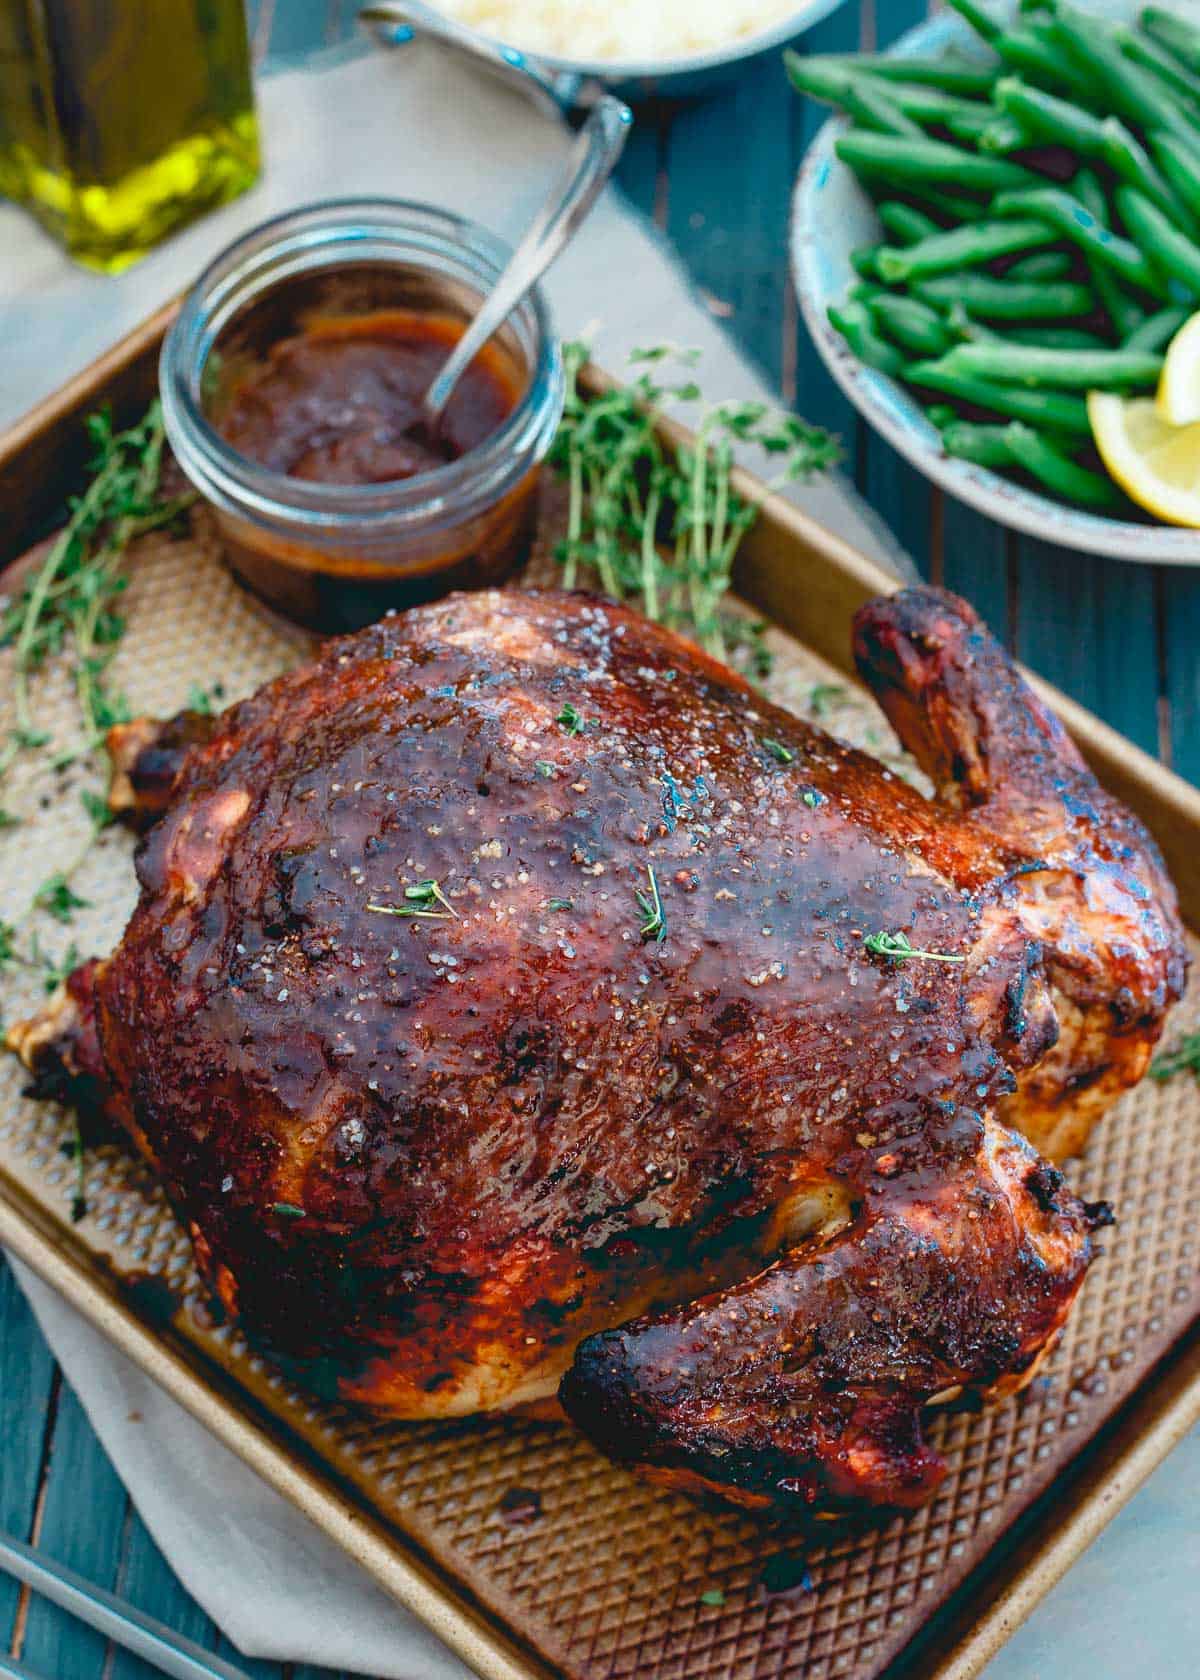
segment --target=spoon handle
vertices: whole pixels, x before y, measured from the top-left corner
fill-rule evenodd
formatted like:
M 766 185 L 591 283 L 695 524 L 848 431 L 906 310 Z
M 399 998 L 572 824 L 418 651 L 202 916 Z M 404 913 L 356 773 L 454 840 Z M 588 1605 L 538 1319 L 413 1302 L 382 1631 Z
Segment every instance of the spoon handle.
M 570 72 L 556 73 L 520 50 L 490 40 L 420 0 L 382 0 L 359 8 L 358 17 L 384 45 L 399 45 L 421 35 L 474 60 L 479 65 L 525 94 L 548 115 L 568 114 L 580 101 L 584 79 Z M 590 88 L 586 102 L 591 103 L 596 91 Z
M 423 404 L 427 420 L 436 427 L 459 377 L 564 248 L 593 205 L 620 156 L 632 124 L 632 114 L 622 102 L 608 94 L 596 104 L 576 138 L 563 179 L 531 225 L 497 283 L 470 324 L 427 393 Z

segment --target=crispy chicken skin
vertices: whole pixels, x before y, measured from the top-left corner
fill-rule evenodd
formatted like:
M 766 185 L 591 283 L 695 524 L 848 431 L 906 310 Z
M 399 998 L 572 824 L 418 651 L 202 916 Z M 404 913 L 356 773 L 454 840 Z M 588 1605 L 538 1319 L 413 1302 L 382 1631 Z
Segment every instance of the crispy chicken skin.
M 106 1071 L 105 1104 L 160 1172 L 191 1231 L 201 1267 L 247 1331 L 320 1389 L 409 1418 L 475 1413 L 559 1396 L 570 1416 L 610 1454 L 664 1480 L 779 1513 L 920 1502 L 942 1471 L 921 1435 L 921 1409 L 962 1389 L 1001 1393 L 1025 1381 L 1064 1323 L 1106 1211 L 1082 1205 L 1010 1125 L 1068 1144 L 1142 1069 L 1185 972 L 1175 901 L 1150 838 L 1113 806 L 963 602 L 925 589 L 871 604 L 857 621 L 863 674 L 940 789 L 928 802 L 879 764 L 764 702 L 737 675 L 630 611 L 578 595 L 495 592 L 452 597 L 333 644 L 184 743 L 147 735 L 126 758 L 136 817 L 140 751 L 160 752 L 149 784 L 163 814 L 139 850 L 140 901 L 114 957 L 87 970 L 64 1060 Z M 875 933 L 903 934 L 922 955 L 898 962 L 867 947 Z M 55 1034 L 24 1028 L 33 1062 L 51 1055 Z M 179 769 L 164 793 L 165 753 Z

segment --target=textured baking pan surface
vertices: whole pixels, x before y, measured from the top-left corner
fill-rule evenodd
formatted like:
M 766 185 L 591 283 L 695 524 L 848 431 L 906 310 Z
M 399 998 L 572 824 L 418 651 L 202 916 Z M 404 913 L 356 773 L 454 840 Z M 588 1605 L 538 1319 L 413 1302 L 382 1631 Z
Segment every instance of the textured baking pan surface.
M 490 1625 L 510 1656 L 492 1671 L 611 1680 L 816 1680 L 880 1676 L 1180 1338 L 1200 1312 L 1200 1084 L 1189 1076 L 1141 1085 L 1106 1118 L 1069 1177 L 1084 1197 L 1112 1199 L 1120 1215 L 1052 1361 L 1023 1397 L 990 1411 L 941 1415 L 931 1427 L 952 1468 L 934 1504 L 915 1516 L 856 1534 L 837 1529 L 804 1541 L 654 1490 L 608 1464 L 567 1427 L 517 1419 L 420 1426 L 383 1424 L 300 1395 L 217 1320 L 191 1266 L 188 1243 L 152 1177 L 119 1143 L 102 1144 L 86 1156 L 84 1217 L 73 1225 L 72 1123 L 58 1108 L 23 1097 L 20 1068 L 0 1057 L 0 1193 L 71 1256 L 76 1270 L 117 1291 L 134 1315 L 185 1349 L 202 1410 L 228 1408 L 226 1377 L 249 1399 L 261 1428 L 393 1536 L 397 1550 L 431 1568 L 449 1601 Z M 146 539 L 136 552 L 124 607 L 129 625 L 111 675 L 136 713 L 168 714 L 185 704 L 193 685 L 233 700 L 305 653 L 306 637 L 274 619 L 238 589 L 202 536 Z M 12 775 L 5 800 L 23 822 L 0 836 L 0 917 L 19 919 L 40 881 L 77 858 L 88 836 L 80 789 L 101 786 L 98 771 L 76 768 L 53 778 L 27 754 Z M 896 744 L 870 701 L 825 663 L 773 629 L 771 697 L 899 764 Z M 118 939 L 134 898 L 130 837 L 107 830 L 72 877 L 86 903 L 70 926 L 39 929 L 51 955 L 105 953 Z M 73 744 L 77 727 L 68 668 L 53 662 L 34 687 L 38 717 L 59 747 Z M 18 968 L 2 977 L 3 1018 L 9 1022 L 41 1004 L 41 978 Z M 1170 1025 L 1172 1040 L 1200 1021 L 1196 984 Z M 0 693 L 10 688 L 0 654 Z

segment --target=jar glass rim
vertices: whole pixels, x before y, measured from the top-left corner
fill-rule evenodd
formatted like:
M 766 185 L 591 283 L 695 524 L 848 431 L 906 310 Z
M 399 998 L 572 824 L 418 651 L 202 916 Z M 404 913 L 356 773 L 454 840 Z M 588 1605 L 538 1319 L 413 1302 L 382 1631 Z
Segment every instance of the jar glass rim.
M 219 334 L 253 301 L 295 276 L 335 268 L 346 262 L 424 267 L 435 276 L 452 266 L 455 278 L 484 292 L 499 276 L 512 252 L 503 240 L 479 224 L 447 210 L 415 200 L 348 197 L 281 213 L 243 234 L 208 263 L 186 297 L 162 347 L 160 385 L 167 433 L 185 470 L 196 474 L 205 492 L 263 516 L 328 527 L 392 522 L 442 509 L 465 492 L 476 494 L 503 479 L 512 460 L 543 443 L 548 408 L 556 421 L 563 380 L 561 356 L 543 289 L 536 285 L 509 318 L 524 325 L 530 345 L 527 386 L 510 415 L 482 444 L 444 465 L 408 478 L 364 485 L 328 484 L 294 478 L 256 463 L 228 444 L 204 413 L 202 380 Z

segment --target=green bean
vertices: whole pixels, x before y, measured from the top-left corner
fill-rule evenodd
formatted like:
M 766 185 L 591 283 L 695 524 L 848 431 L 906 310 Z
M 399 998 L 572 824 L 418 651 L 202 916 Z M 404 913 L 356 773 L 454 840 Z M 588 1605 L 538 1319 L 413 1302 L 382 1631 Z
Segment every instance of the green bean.
M 1174 13 L 1155 6 L 1148 6 L 1143 9 L 1140 19 L 1143 29 L 1173 56 L 1190 69 L 1200 75 L 1200 31 Z
M 891 182 L 937 183 L 944 182 L 969 190 L 991 192 L 1036 185 L 1040 179 L 1030 171 L 1005 159 L 982 157 L 938 141 L 852 131 L 835 142 L 836 154 L 857 173 L 883 176 Z
M 885 336 L 911 353 L 923 358 L 937 358 L 951 348 L 954 341 L 938 313 L 915 298 L 884 292 L 880 292 L 866 303 L 873 321 Z
M 1016 462 L 1007 439 L 1007 425 L 987 425 L 959 420 L 942 429 L 942 441 L 947 455 L 993 470 L 1011 468 Z
M 1190 318 L 1191 311 L 1185 306 L 1170 306 L 1146 318 L 1125 341 L 1125 348 L 1156 352 L 1163 352 L 1172 340 Z
M 824 103 L 843 105 L 849 88 L 856 75 L 855 69 L 846 62 L 823 57 L 806 57 L 790 49 L 784 52 L 785 70 L 792 85 L 797 92 Z
M 1188 229 L 1195 229 L 1196 223 L 1190 207 L 1157 168 L 1140 142 L 1117 117 L 1109 117 L 1103 123 L 1105 160 L 1121 180 L 1143 192 L 1173 221 Z
M 987 319 L 1025 321 L 1068 319 L 1085 316 L 1093 309 L 1095 300 L 1091 289 L 1077 281 L 1030 282 L 967 272 L 947 274 L 914 283 L 913 290 L 923 301 L 938 307 L 948 307 L 958 299 L 971 314 Z
M 924 362 L 911 365 L 905 371 L 905 381 L 920 388 L 938 392 L 981 409 L 1090 439 L 1091 429 L 1086 400 L 1071 394 L 999 385 L 955 371 L 947 366 L 948 357 L 936 362 Z M 964 346 L 950 354 L 957 355 Z
M 830 306 L 827 316 L 835 329 L 840 332 L 856 356 L 866 365 L 892 377 L 902 377 L 905 366 L 905 358 L 900 351 L 880 337 L 875 331 L 869 314 L 865 306 L 858 302 L 849 302 L 844 307 Z
M 1031 191 L 1004 192 L 995 199 L 992 208 L 996 215 L 1020 218 L 1039 217 L 1058 234 L 1067 237 L 1134 285 L 1165 299 L 1165 287 L 1146 257 L 1132 242 L 1111 232 L 1076 198 L 1062 189 L 1042 187 Z
M 1187 217 L 1187 212 L 1134 135 L 1115 116 L 1101 120 L 1076 105 L 1035 88 L 1029 88 L 1014 78 L 1001 78 L 994 93 L 999 106 L 1042 139 L 1067 147 L 1083 156 L 1106 162 L 1121 178 L 1143 190 L 1169 214 Z
M 1180 143 L 1177 137 L 1172 135 L 1152 134 L 1150 140 L 1155 157 L 1177 195 L 1186 203 L 1195 216 L 1200 217 L 1200 152 L 1194 153 Z
M 1052 492 L 1070 503 L 1092 508 L 1109 508 L 1120 504 L 1121 497 L 1113 480 L 1081 466 L 1027 425 L 1013 423 L 1005 429 L 1005 439 L 1013 460 Z
M 1116 191 L 1117 207 L 1129 232 L 1158 269 L 1178 280 L 1194 295 L 1200 294 L 1200 247 L 1181 231 L 1142 193 L 1131 187 L 1122 185 Z M 880 252 L 881 273 L 884 254 Z
M 882 246 L 878 245 L 856 247 L 850 254 L 851 267 L 861 278 L 872 281 L 878 281 L 879 277 L 877 265 L 877 258 Z
M 934 404 L 927 408 L 926 415 L 933 426 L 940 431 L 949 425 L 956 423 L 958 419 L 957 410 L 950 404 Z
M 973 319 L 961 301 L 955 298 L 946 315 L 947 325 L 957 340 L 969 342 L 997 342 L 1002 337 L 995 330 Z
M 946 112 L 942 123 L 956 139 L 967 144 L 976 144 L 989 127 L 995 124 L 1000 113 L 991 106 L 973 102 L 964 102 L 960 110 Z
M 994 43 L 1002 33 L 1001 25 L 972 0 L 948 0 L 949 5 L 964 18 L 981 38 L 990 44 Z
M 962 268 L 977 267 L 999 257 L 1049 243 L 1049 237 L 1043 222 L 1033 219 L 967 225 L 934 235 L 914 246 L 903 248 L 884 247 L 878 254 L 879 275 L 889 283 L 903 283 Z
M 981 222 L 989 216 L 988 207 L 982 202 L 939 191 L 928 193 L 922 191 L 919 186 L 906 186 L 907 195 L 932 214 L 939 215 L 958 224 Z
M 1194 74 L 1151 39 L 1129 26 L 1120 24 L 1112 34 L 1124 54 L 1161 79 L 1175 95 L 1200 111 L 1200 75 Z
M 856 92 L 863 90 L 886 97 L 907 117 L 923 122 L 945 123 L 949 117 L 977 109 L 974 102 L 916 82 L 892 81 L 863 70 L 856 62 L 805 57 L 793 51 L 784 54 L 787 73 L 794 88 L 806 96 L 851 110 Z
M 987 124 L 978 136 L 979 149 L 989 155 L 1001 155 L 1030 147 L 1034 142 L 1034 137 L 1013 116 L 999 116 Z
M 1054 86 L 1063 87 L 1077 97 L 1085 98 L 1089 91 L 1088 81 L 1069 62 L 1055 43 L 1045 40 L 1032 24 L 1025 28 L 1005 31 L 995 43 L 995 49 L 1007 65 L 1028 77 L 1038 77 Z
M 1155 386 L 1164 364 L 1162 356 L 1138 350 L 1110 349 L 1090 352 L 1059 350 L 1020 345 L 1010 341 L 1002 344 L 960 344 L 945 357 L 944 364 L 950 372 L 1007 385 L 1020 385 L 1057 390 L 1128 390 Z
M 1165 97 L 1161 85 L 1142 68 L 1125 57 L 1104 31 L 1091 18 L 1063 10 L 1049 27 L 1060 46 L 1080 63 L 1099 81 L 1111 104 L 1121 114 L 1146 127 L 1164 126 L 1173 130 L 1190 126 L 1184 113 L 1170 97 Z
M 1028 345 L 1059 350 L 1104 350 L 1112 347 L 1098 334 L 1080 328 L 1052 325 L 1024 327 L 1013 330 L 1010 335 L 1011 340 Z
M 1103 309 L 1111 321 L 1116 337 L 1123 342 L 1142 320 L 1144 313 L 1139 303 L 1125 289 L 1115 273 L 1095 257 L 1088 257 L 1087 264 L 1089 275 Z M 1075 190 L 1080 202 L 1095 216 L 1100 225 L 1107 228 L 1111 223 L 1107 196 L 1098 176 L 1092 170 L 1080 170 L 1075 179 Z
M 847 89 L 844 104 L 855 120 L 869 129 L 880 133 L 922 139 L 923 132 L 918 123 L 904 113 L 897 103 L 864 77 Z
M 942 231 L 938 225 L 923 212 L 899 201 L 885 201 L 877 206 L 877 215 L 886 232 L 895 239 L 907 244 L 912 244 Z
M 1103 157 L 1105 142 L 1103 125 L 1100 120 L 1075 104 L 1040 89 L 1028 86 L 1015 77 L 1003 77 L 997 82 L 994 95 L 997 104 L 1040 138 L 1091 157 Z
M 925 86 L 962 98 L 987 97 L 994 79 L 994 69 L 964 58 L 956 62 L 950 58 L 927 59 L 861 54 L 852 58 L 836 55 L 820 55 L 803 60 L 809 66 L 840 66 L 891 80 Z
M 1027 281 L 1040 282 L 1060 280 L 1071 275 L 1074 269 L 1073 259 L 1068 253 L 1059 251 L 1037 251 L 1019 259 L 1006 270 L 1004 277 L 1011 281 Z

